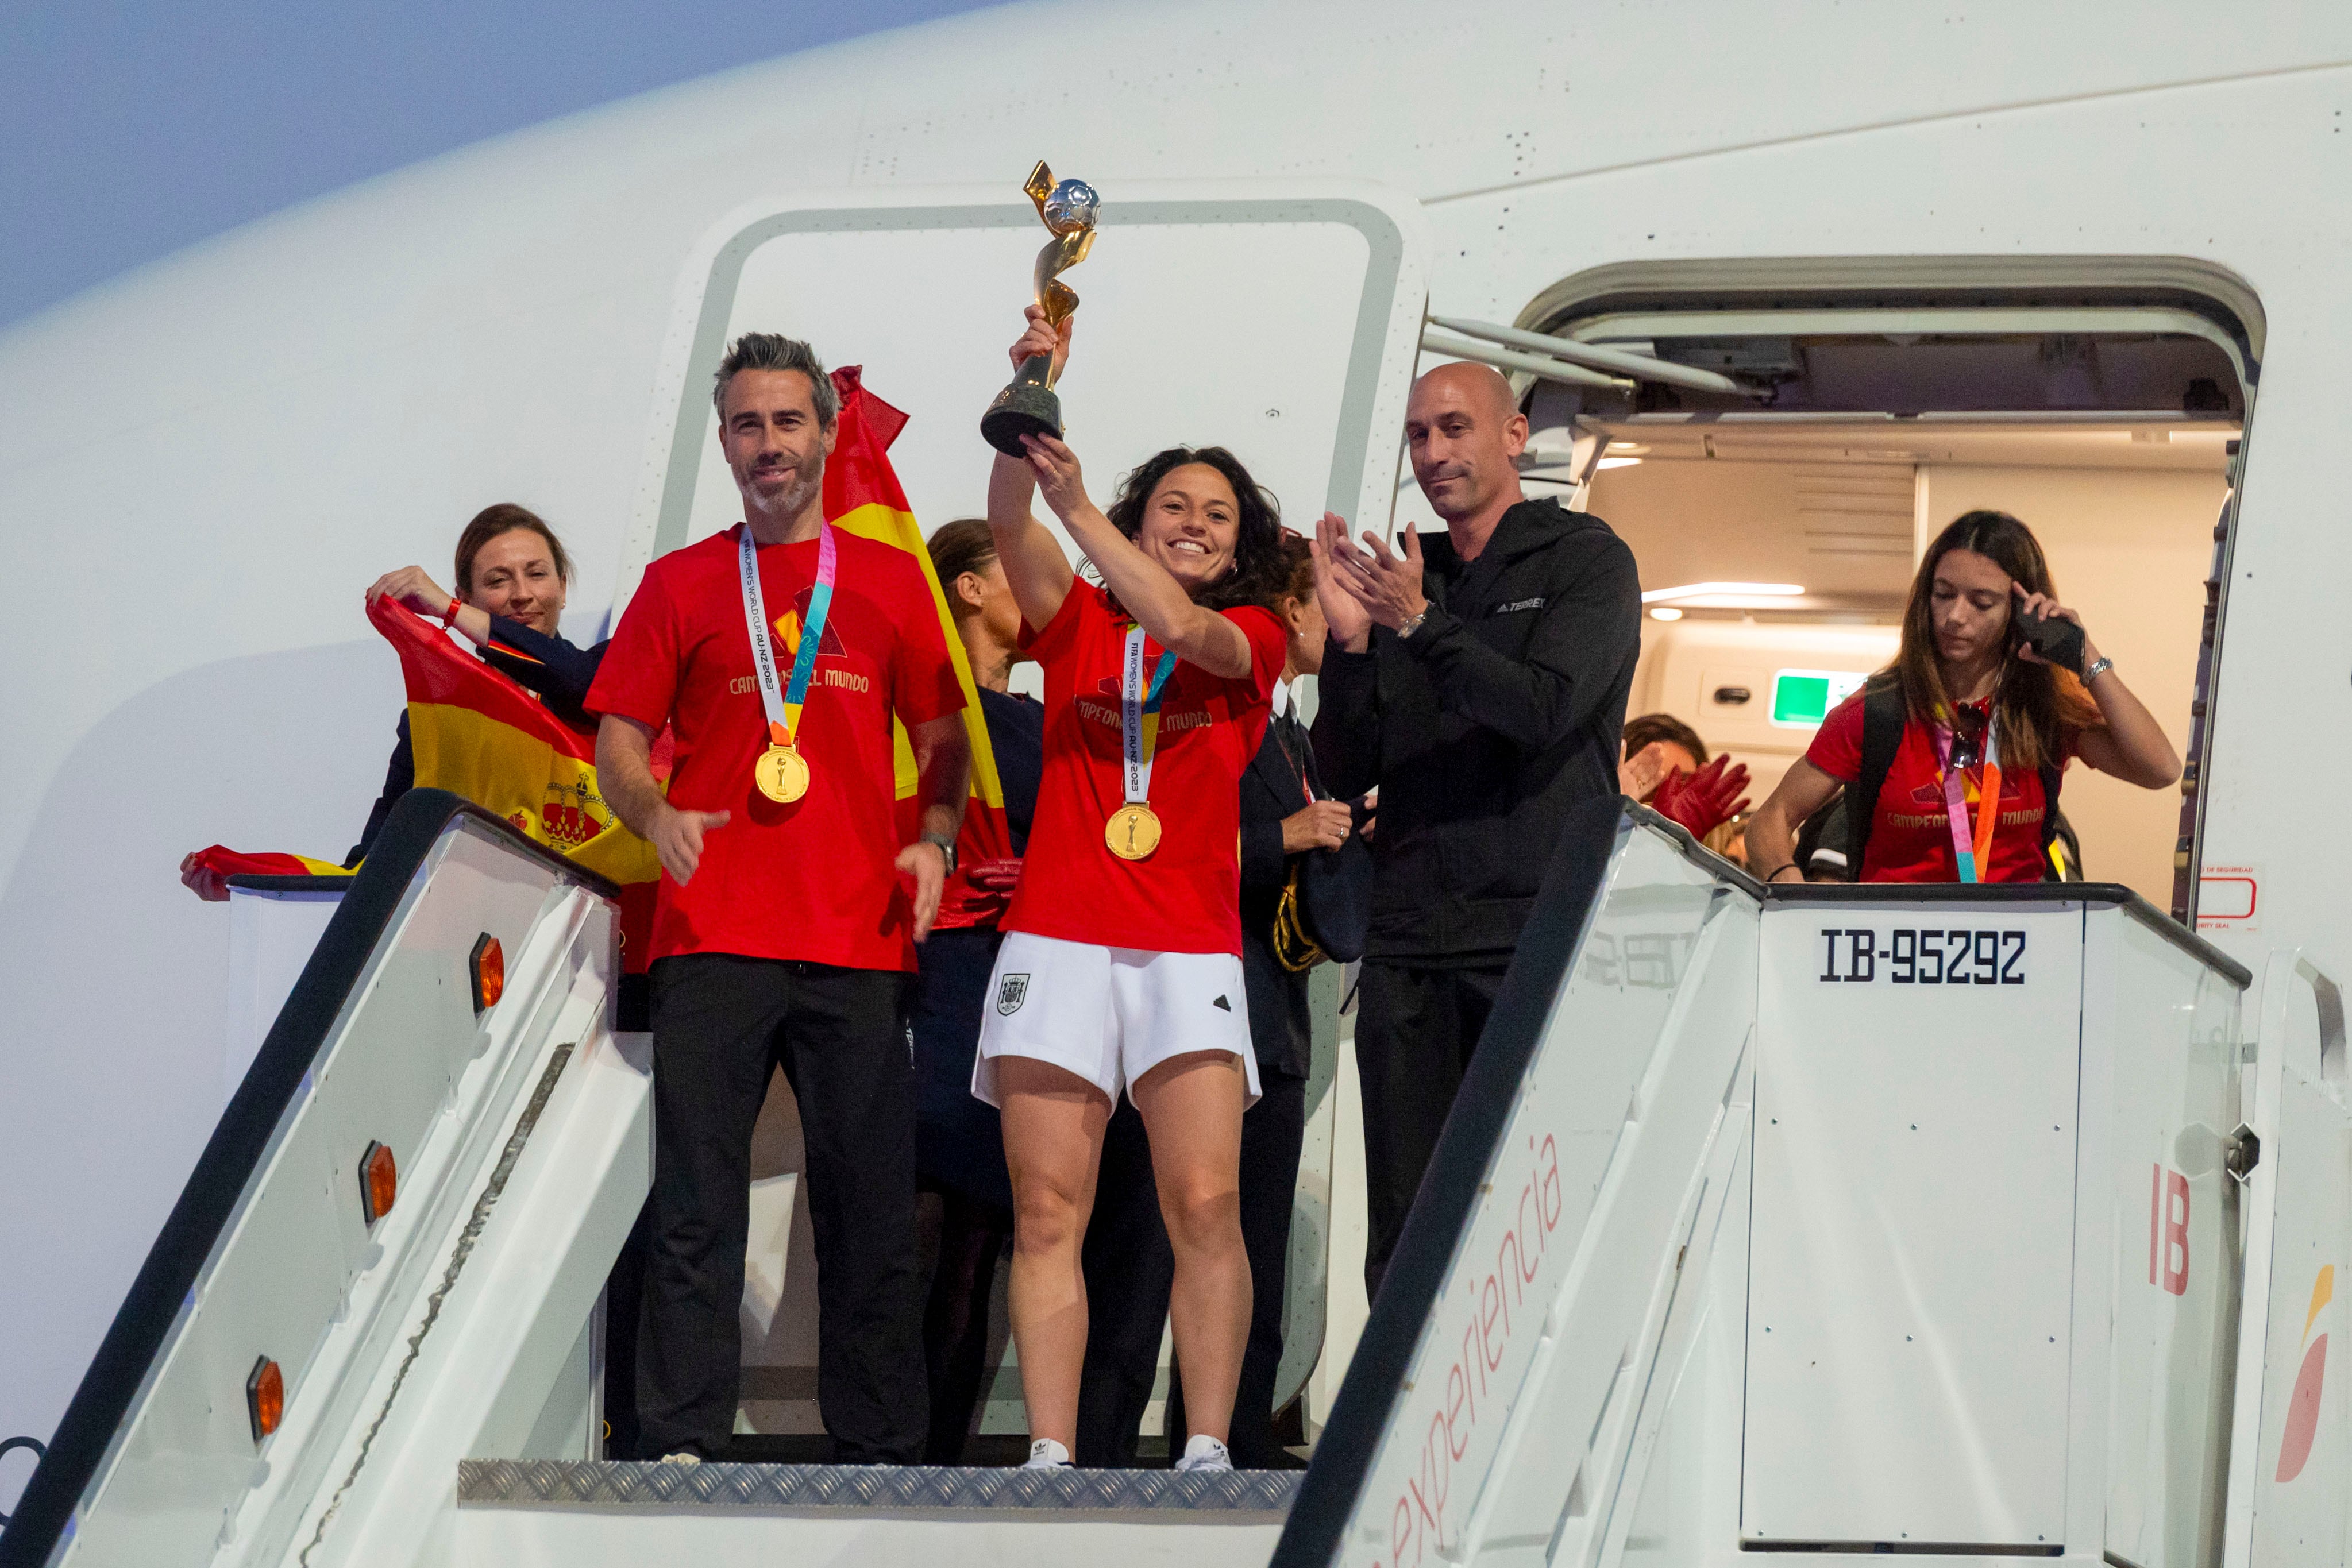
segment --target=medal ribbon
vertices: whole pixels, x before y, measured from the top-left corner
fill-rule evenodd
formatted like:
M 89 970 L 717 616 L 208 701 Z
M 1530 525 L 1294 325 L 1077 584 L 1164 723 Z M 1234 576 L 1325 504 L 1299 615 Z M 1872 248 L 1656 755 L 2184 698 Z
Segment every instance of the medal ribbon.
M 757 546 L 747 521 L 740 537 L 739 552 L 743 600 L 757 676 L 772 746 L 792 748 L 796 745 L 797 727 L 813 674 L 836 577 L 837 554 L 835 532 L 828 523 L 820 523 L 816 575 L 808 614 L 801 630 L 788 688 L 781 691 L 770 644 L 770 632 L 757 567 Z
M 1148 803 L 1149 782 L 1156 747 L 1158 717 L 1165 685 L 1178 660 L 1172 651 L 1163 651 L 1146 690 L 1142 672 L 1145 634 L 1140 625 L 1134 625 L 1126 632 L 1121 680 L 1121 712 L 1125 799 L 1129 805 Z
M 1997 733 L 1989 716 L 1987 723 L 1985 751 L 1979 779 L 1974 828 L 1971 835 L 1966 799 L 1965 768 L 1952 766 L 1957 745 L 1954 730 L 1948 727 L 1937 727 L 1935 745 L 1943 782 L 1947 811 L 1959 881 L 1969 884 L 1983 882 L 1987 871 L 2001 784 Z

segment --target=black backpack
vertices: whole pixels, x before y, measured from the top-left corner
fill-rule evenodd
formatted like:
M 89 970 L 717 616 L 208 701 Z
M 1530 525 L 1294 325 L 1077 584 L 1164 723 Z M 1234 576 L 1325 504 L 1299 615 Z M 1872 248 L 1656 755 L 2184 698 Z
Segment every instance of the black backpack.
M 1809 880 L 1859 881 L 1864 854 L 1874 821 L 1876 801 L 1899 748 L 1908 713 L 1899 683 L 1892 680 L 1865 688 L 1863 742 L 1857 777 L 1804 821 L 1798 833 L 1793 860 Z M 2052 764 L 2040 768 L 2045 803 L 2041 848 L 2044 880 L 2082 881 L 2079 842 L 2057 807 L 2063 769 Z M 2051 851 L 2053 841 L 2063 844 L 2064 873 L 2053 864 Z

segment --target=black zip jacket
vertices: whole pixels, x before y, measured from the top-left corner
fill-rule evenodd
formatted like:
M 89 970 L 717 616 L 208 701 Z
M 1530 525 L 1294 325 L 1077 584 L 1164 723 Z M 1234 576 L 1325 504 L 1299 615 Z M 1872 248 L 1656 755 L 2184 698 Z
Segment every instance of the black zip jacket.
M 1369 652 L 1357 655 L 1328 643 L 1312 735 L 1322 779 L 1338 799 L 1379 789 L 1369 959 L 1444 968 L 1507 964 L 1571 806 L 1616 792 L 1621 729 L 1639 651 L 1640 583 L 1633 553 L 1602 521 L 1543 499 L 1511 507 L 1475 560 L 1461 562 L 1444 534 L 1422 540 L 1428 616 L 1409 640 L 1375 626 Z

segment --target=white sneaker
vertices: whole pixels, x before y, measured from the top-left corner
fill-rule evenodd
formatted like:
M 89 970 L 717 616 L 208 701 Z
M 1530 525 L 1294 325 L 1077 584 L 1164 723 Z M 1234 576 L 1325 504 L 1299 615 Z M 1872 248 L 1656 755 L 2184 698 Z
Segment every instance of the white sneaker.
M 1231 1472 L 1234 1468 L 1226 1443 L 1205 1435 L 1196 1434 L 1190 1438 L 1182 1456 L 1173 1468 L 1177 1472 Z
M 1037 1438 L 1031 1444 L 1028 1459 L 1021 1468 L 1024 1469 L 1045 1469 L 1074 1468 L 1068 1449 L 1058 1441 L 1048 1438 Z

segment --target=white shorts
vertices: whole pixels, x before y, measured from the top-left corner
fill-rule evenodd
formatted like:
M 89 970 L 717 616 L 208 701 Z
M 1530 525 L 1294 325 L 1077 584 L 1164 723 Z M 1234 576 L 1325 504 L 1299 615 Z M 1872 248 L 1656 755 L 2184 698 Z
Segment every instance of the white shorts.
M 1168 953 L 1084 944 L 1015 931 L 1005 936 L 999 950 L 983 1009 L 971 1087 L 974 1096 L 1001 1108 L 992 1059 L 1010 1054 L 1048 1061 L 1094 1083 L 1115 1103 L 1125 1088 L 1165 1060 L 1192 1051 L 1227 1051 L 1241 1058 L 1246 1075 L 1246 1104 L 1260 1096 L 1259 1076 L 1250 1037 L 1241 959 L 1231 954 Z

